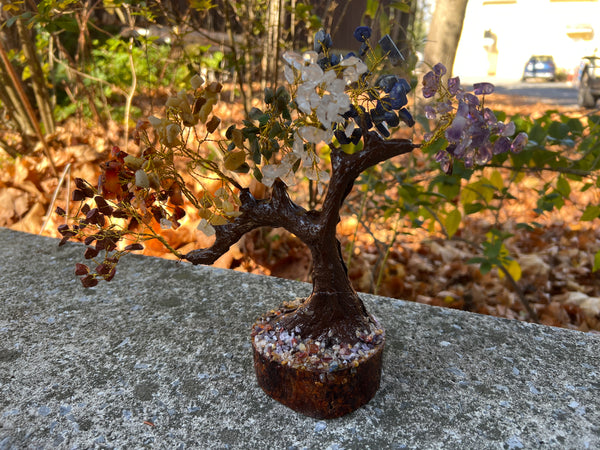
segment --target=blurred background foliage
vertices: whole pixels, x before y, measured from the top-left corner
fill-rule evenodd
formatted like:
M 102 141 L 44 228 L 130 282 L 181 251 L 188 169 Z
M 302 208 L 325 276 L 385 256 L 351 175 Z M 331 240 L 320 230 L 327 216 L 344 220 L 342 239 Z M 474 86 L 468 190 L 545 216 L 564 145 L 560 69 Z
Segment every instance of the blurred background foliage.
M 287 50 L 305 51 L 312 48 L 314 32 L 324 27 L 332 34 L 336 49 L 343 53 L 358 49 L 352 34 L 357 25 L 371 25 L 375 40 L 389 33 L 406 58 L 406 63 L 394 70 L 407 78 L 411 78 L 424 44 L 428 9 L 426 0 L 326 0 L 177 0 L 167 1 L 97 0 L 18 0 L 1 3 L 0 50 L 2 54 L 0 100 L 0 159 L 11 160 L 2 188 L 28 193 L 21 207 L 13 205 L 14 215 L 6 211 L 0 225 L 24 222 L 50 207 L 63 183 L 68 184 L 78 163 L 64 148 L 78 142 L 90 144 L 90 140 L 73 134 L 67 124 L 77 123 L 77 130 L 106 130 L 106 136 L 124 135 L 125 142 L 136 121 L 161 107 L 167 97 L 186 87 L 191 77 L 197 73 L 226 85 L 222 98 L 230 104 L 242 105 L 247 116 L 256 100 L 260 100 L 266 87 L 277 87 L 282 72 L 280 54 Z M 42 151 L 43 161 L 24 171 L 13 162 Z M 88 146 L 77 159 L 97 164 L 103 157 Z M 103 152 L 108 152 L 111 144 L 123 144 L 108 138 Z M 316 187 L 311 184 L 307 197 L 314 199 Z M 35 231 L 33 226 L 25 225 L 24 230 Z M 59 125 L 67 126 L 56 133 Z
M 279 84 L 282 51 L 311 49 L 314 33 L 322 27 L 331 33 L 335 47 L 343 53 L 357 49 L 352 33 L 356 25 L 371 25 L 375 39 L 389 33 L 405 56 L 406 64 L 390 70 L 409 79 L 416 88 L 431 13 L 427 0 L 174 0 L 170 1 L 94 0 L 3 1 L 0 13 L 0 168 L 0 225 L 36 232 L 44 228 L 61 187 L 77 175 L 92 180 L 113 144 L 126 142 L 136 120 L 161 107 L 167 97 L 184 88 L 195 73 L 224 84 L 222 98 L 232 111 L 236 104 L 240 122 L 263 96 L 264 89 Z M 535 237 L 554 220 L 557 211 L 587 225 L 600 221 L 598 169 L 600 165 L 600 124 L 594 113 L 574 117 L 550 111 L 532 116 L 513 116 L 518 131 L 528 131 L 532 143 L 519 155 L 513 155 L 484 168 L 470 169 L 457 165 L 451 174 L 442 174 L 432 157 L 440 143 L 401 161 L 388 161 L 363 173 L 345 206 L 349 219 L 340 224 L 345 256 L 357 289 L 410 299 L 427 297 L 443 305 L 478 310 L 473 294 L 487 272 L 496 268 L 522 303 L 517 308 L 509 297 L 503 302 L 517 317 L 535 319 L 550 304 L 543 285 L 529 292 L 519 280 L 528 271 L 514 243 L 525 234 Z M 246 244 L 245 252 L 274 274 L 286 267 L 286 258 L 302 259 L 303 251 L 279 234 L 259 231 Z M 429 250 L 399 250 L 398 242 L 424 242 L 424 237 L 444 240 L 456 246 L 461 269 L 445 260 L 425 269 L 413 262 Z M 586 267 L 587 275 L 600 268 L 600 250 L 595 242 L 585 244 L 586 257 L 575 266 Z M 395 134 L 420 141 L 431 124 L 419 116 L 417 130 L 397 129 Z M 72 122 L 82 129 L 107 135 L 95 149 L 90 140 L 72 132 Z M 583 290 L 600 301 L 600 280 L 587 276 Z M 306 280 L 310 275 L 310 262 L 302 272 L 296 262 L 288 277 Z M 312 203 L 317 195 L 313 185 L 300 195 Z M 426 289 L 453 293 L 440 299 Z M 369 236 L 370 245 L 361 247 L 359 234 Z M 510 215 L 528 208 L 525 219 Z M 476 268 L 467 272 L 462 268 L 468 260 Z M 565 295 L 565 287 L 556 287 L 556 295 Z M 197 238 L 187 234 L 185 246 Z M 487 305 L 482 312 L 501 311 Z M 489 292 L 481 296 L 483 302 L 490 298 Z M 585 325 L 600 328 L 599 321 Z M 421 275 L 432 282 L 421 283 Z M 327 148 L 320 150 L 327 160 Z
M 301 51 L 310 48 L 315 31 L 323 27 L 331 31 L 338 48 L 353 49 L 352 30 L 363 21 L 371 24 L 380 35 L 388 33 L 394 37 L 415 67 L 418 43 L 423 41 L 423 18 L 416 10 L 417 1 L 392 1 L 242 0 L 144 1 L 90 0 L 3 1 L 0 19 L 3 23 L 0 41 L 4 58 L 0 70 L 3 87 L 0 93 L 0 102 L 4 112 L 0 125 L 2 131 L 13 130 L 24 138 L 17 149 L 1 140 L 2 149 L 13 156 L 30 152 L 40 137 L 34 122 L 38 122 L 41 134 L 52 134 L 56 123 L 74 115 L 105 125 L 107 120 L 124 120 L 128 97 L 160 88 L 181 89 L 189 78 L 199 72 L 211 79 L 232 83 L 235 88 L 228 100 L 240 99 L 248 113 L 252 98 L 267 86 L 276 86 L 281 69 L 280 52 L 293 49 Z

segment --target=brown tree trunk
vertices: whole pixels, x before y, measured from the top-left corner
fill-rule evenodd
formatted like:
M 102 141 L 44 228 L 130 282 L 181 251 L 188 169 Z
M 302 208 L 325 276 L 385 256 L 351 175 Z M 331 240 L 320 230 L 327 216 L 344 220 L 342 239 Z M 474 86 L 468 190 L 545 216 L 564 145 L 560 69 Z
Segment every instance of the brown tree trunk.
M 443 63 L 448 70 L 448 76 L 451 76 L 455 57 L 460 38 L 468 0 L 437 0 L 431 23 L 424 54 L 425 63 L 433 66 L 439 62 Z
M 376 135 L 368 133 L 365 137 L 365 147 L 363 151 L 349 156 L 335 147 L 331 153 L 332 165 L 332 176 L 322 210 L 318 214 L 314 230 L 295 234 L 310 248 L 313 259 L 313 291 L 310 297 L 295 311 L 282 318 L 278 324 L 289 332 L 293 331 L 297 325 L 300 329 L 300 335 L 305 339 L 325 340 L 327 344 L 344 343 L 352 344 L 358 342 L 357 331 L 369 331 L 371 318 L 358 295 L 352 287 L 341 253 L 340 244 L 336 237 L 336 227 L 339 221 L 339 212 L 346 197 L 351 190 L 355 180 L 364 170 L 391 157 L 412 151 L 415 147 L 409 140 L 394 140 L 384 141 Z
M 346 268 L 341 256 L 339 245 L 334 233 L 323 233 L 317 243 L 309 245 L 313 260 L 313 291 L 304 303 L 296 310 L 283 317 L 277 324 L 292 333 L 296 326 L 300 329 L 299 333 L 304 339 L 309 338 L 324 342 L 328 345 L 343 343 L 353 344 L 358 341 L 356 334 L 357 330 L 369 332 L 370 317 L 362 301 L 352 286 L 348 276 Z
M 280 34 L 282 23 L 282 9 L 281 0 L 269 0 L 266 14 L 266 34 L 263 40 L 263 53 L 261 63 L 262 74 L 261 87 L 263 90 L 268 86 L 273 88 L 277 85 L 279 69 L 278 67 L 279 61 L 279 46 Z
M 369 332 L 371 319 L 358 295 L 352 287 L 341 254 L 340 245 L 336 237 L 336 227 L 339 221 L 340 208 L 358 176 L 368 168 L 393 157 L 411 152 L 418 146 L 405 139 L 392 139 L 385 141 L 373 132 L 367 132 L 364 138 L 364 150 L 353 154 L 346 154 L 341 149 L 332 147 L 331 158 L 332 171 L 327 193 L 320 211 L 308 211 L 291 201 L 284 183 L 280 180 L 275 180 L 270 200 L 256 200 L 247 189 L 242 189 L 240 196 L 242 214 L 230 223 L 215 227 L 216 239 L 211 247 L 192 251 L 184 257 L 193 264 L 211 264 L 246 233 L 261 226 L 282 227 L 294 234 L 308 246 L 313 258 L 313 292 L 303 304 L 293 311 L 283 315 L 275 324 L 275 328 L 280 327 L 291 333 L 298 328 L 303 339 L 312 338 L 332 345 L 336 343 L 354 344 L 359 341 L 357 332 Z

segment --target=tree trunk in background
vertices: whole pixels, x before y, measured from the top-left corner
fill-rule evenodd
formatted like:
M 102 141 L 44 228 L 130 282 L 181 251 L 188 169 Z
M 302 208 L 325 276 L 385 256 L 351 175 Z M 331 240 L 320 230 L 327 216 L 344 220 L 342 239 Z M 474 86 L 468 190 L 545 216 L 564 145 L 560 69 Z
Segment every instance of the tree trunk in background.
M 268 85 L 274 88 L 277 84 L 279 72 L 280 35 L 282 23 L 282 0 L 269 0 L 266 13 L 266 35 L 263 41 L 263 52 L 261 64 L 262 68 L 262 90 Z
M 425 63 L 432 66 L 439 62 L 443 63 L 448 70 L 448 76 L 452 75 L 452 70 L 457 49 L 461 33 L 468 0 L 437 0 L 431 23 L 424 54 Z

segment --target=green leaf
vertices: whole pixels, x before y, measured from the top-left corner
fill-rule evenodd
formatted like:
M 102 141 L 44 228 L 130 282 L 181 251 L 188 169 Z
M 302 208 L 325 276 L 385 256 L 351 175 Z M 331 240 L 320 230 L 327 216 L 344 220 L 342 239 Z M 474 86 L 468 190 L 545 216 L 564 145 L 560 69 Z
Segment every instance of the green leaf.
M 569 128 L 573 134 L 580 135 L 583 131 L 583 126 L 580 120 L 581 119 L 571 118 L 566 123 Z
M 598 271 L 596 270 L 600 269 L 600 251 L 599 251 L 595 253 L 594 258 L 593 271 Z
M 5 22 L 5 26 L 8 27 L 10 27 L 18 20 L 19 16 L 12 16 Z
M 390 23 L 389 17 L 384 10 L 380 16 L 379 23 L 380 31 L 382 35 L 388 34 L 391 32 Z
M 322 27 L 322 22 L 321 17 L 315 14 L 313 14 L 309 17 L 308 21 L 310 24 L 310 28 L 314 30 L 318 29 Z
M 565 178 L 561 176 L 561 177 L 558 178 L 557 182 L 556 189 L 563 197 L 568 198 L 571 192 L 571 187 L 569 183 Z
M 592 115 L 588 117 L 587 118 L 588 122 L 592 123 L 596 125 L 600 124 L 600 116 L 596 115 Z
M 473 184 L 468 184 L 470 185 L 465 186 L 461 193 L 461 203 L 466 206 L 469 205 L 473 204 L 478 198 L 477 194 L 476 189 L 473 188 Z
M 75 33 L 79 32 L 79 27 L 76 20 L 74 18 L 67 16 L 61 16 L 54 19 L 53 22 L 54 25 L 63 30 Z
M 480 265 L 480 270 L 481 274 L 485 275 L 485 274 L 489 273 L 492 268 L 492 265 L 490 261 L 486 260 L 484 260 Z
M 460 184 L 456 182 L 440 182 L 437 186 L 439 193 L 443 198 L 447 200 L 451 200 L 458 196 L 460 192 Z
M 479 257 L 474 257 L 467 260 L 467 264 L 481 264 L 484 262 L 488 261 L 487 258 Z
M 492 201 L 494 195 L 495 189 L 491 181 L 484 177 L 482 177 L 479 181 L 467 184 L 463 189 L 461 193 L 461 204 L 466 205 L 470 204 L 478 200 L 483 200 L 486 204 Z
M 377 10 L 379 6 L 379 1 L 375 0 L 367 0 L 367 3 L 365 13 L 364 13 L 366 17 L 374 18 L 376 14 Z
M 464 210 L 466 215 L 468 215 L 476 213 L 484 209 L 485 207 L 483 204 L 479 203 L 474 203 L 470 204 L 464 205 Z
M 563 123 L 557 122 L 552 122 L 548 129 L 548 135 L 558 140 L 564 139 L 568 136 L 570 129 L 568 125 Z
M 505 122 L 507 114 L 503 111 L 494 111 L 496 118 L 499 122 Z
M 529 231 L 534 231 L 535 229 L 536 228 L 527 223 L 521 222 L 516 224 L 516 228 L 519 229 L 523 229 Z
M 529 131 L 531 124 L 531 119 L 527 116 L 519 115 L 515 115 L 511 117 L 511 121 L 513 121 L 517 127 L 517 131 Z M 498 119 L 501 120 L 503 119 Z
M 490 183 L 499 191 L 501 192 L 504 186 L 504 182 L 503 178 L 501 174 L 498 170 L 494 170 L 491 175 L 490 179 Z
M 391 216 L 397 213 L 397 209 L 395 208 L 387 208 L 384 212 L 384 216 L 383 214 L 384 219 L 388 220 Z
M 212 0 L 190 0 L 190 7 L 196 10 L 196 11 L 203 12 L 215 7 L 216 5 L 212 3 Z
M 439 138 L 432 142 L 425 143 L 424 147 L 423 145 L 423 150 L 429 153 L 436 153 L 441 150 L 445 148 L 448 144 L 448 141 L 442 137 Z
M 410 9 L 411 7 L 410 3 L 407 3 L 403 1 L 393 1 L 390 5 L 390 7 L 397 9 L 403 13 L 410 13 Z
M 424 131 L 425 132 L 429 132 L 431 131 L 430 122 L 423 114 L 418 114 L 414 116 L 414 117 L 417 123 L 423 127 Z
M 531 129 L 528 134 L 529 136 L 529 140 L 536 143 L 540 146 L 543 146 L 546 138 L 547 133 L 545 131 L 539 124 L 535 124 Z
M 445 225 L 446 230 L 450 238 L 455 234 L 458 229 L 462 219 L 462 215 L 458 209 L 455 209 L 446 216 Z
M 381 181 L 377 181 L 374 186 L 373 189 L 373 191 L 377 194 L 381 195 L 384 194 L 389 187 L 387 184 Z
M 296 4 L 295 8 L 295 12 L 298 17 L 298 18 L 302 19 L 304 18 L 310 13 L 312 6 L 305 3 L 300 2 Z
M 554 191 L 549 194 L 545 195 L 537 199 L 537 207 L 534 211 L 541 215 L 545 210 L 549 212 L 554 210 L 554 208 L 561 209 L 564 205 L 564 200 L 561 194 L 556 191 Z
M 585 210 L 580 219 L 582 221 L 589 221 L 593 220 L 599 216 L 600 214 L 600 206 L 596 205 L 588 205 Z

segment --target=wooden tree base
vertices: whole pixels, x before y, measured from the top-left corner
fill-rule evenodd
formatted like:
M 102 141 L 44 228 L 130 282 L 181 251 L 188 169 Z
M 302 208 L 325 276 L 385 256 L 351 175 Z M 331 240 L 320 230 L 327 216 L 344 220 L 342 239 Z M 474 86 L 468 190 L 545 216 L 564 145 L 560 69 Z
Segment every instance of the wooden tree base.
M 379 387 L 382 366 L 383 342 L 374 353 L 354 367 L 333 371 L 299 369 L 283 365 L 279 362 L 270 360 L 254 348 L 254 365 L 258 383 L 265 393 L 277 401 L 294 410 L 308 416 L 321 419 L 329 419 L 339 417 L 352 412 L 368 402 L 375 394 Z
M 336 418 L 352 412 L 368 402 L 379 388 L 382 368 L 382 358 L 385 340 L 383 331 L 374 319 L 370 332 L 356 334 L 362 339 L 352 345 L 342 343 L 328 348 L 323 341 L 301 341 L 300 337 L 281 330 L 277 331 L 272 328 L 271 321 L 282 311 L 272 312 L 254 323 L 252 334 L 255 370 L 258 383 L 267 395 L 288 407 L 307 416 L 322 419 Z

